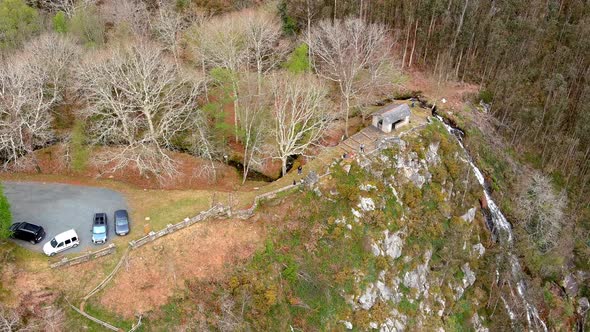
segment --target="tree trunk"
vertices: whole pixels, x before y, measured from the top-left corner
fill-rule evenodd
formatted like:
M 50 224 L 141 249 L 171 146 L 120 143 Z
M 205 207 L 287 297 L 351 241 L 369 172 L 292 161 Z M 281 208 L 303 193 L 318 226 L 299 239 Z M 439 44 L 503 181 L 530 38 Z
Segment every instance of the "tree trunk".
M 236 80 L 232 80 L 233 99 L 234 109 L 234 129 L 235 139 L 237 142 L 239 138 L 238 135 L 238 123 L 239 119 L 238 114 L 239 103 L 238 98 L 238 88 Z
M 451 48 L 451 52 L 455 48 L 458 37 L 461 31 L 469 1 L 470 0 L 465 0 L 465 4 L 462 11 L 457 28 L 452 44 Z
M 408 26 L 408 27 L 405 44 L 404 45 L 404 49 L 402 61 L 401 69 L 403 69 L 405 65 L 407 53 L 407 51 L 409 40 L 411 28 L 411 26 Z
M 345 98 L 346 109 L 345 124 L 345 137 L 348 138 L 349 136 L 348 128 L 349 124 L 349 120 L 350 104 L 350 97 L 347 95 Z
M 289 157 L 285 156 L 283 156 L 281 157 L 282 169 L 282 176 L 285 176 L 287 172 L 287 167 L 286 169 L 287 165 L 286 167 L 287 159 Z
M 411 68 L 412 66 L 413 61 L 413 57 L 416 45 L 417 30 L 418 28 L 419 20 L 416 20 L 416 22 L 414 32 L 413 42 L 409 60 L 408 68 Z

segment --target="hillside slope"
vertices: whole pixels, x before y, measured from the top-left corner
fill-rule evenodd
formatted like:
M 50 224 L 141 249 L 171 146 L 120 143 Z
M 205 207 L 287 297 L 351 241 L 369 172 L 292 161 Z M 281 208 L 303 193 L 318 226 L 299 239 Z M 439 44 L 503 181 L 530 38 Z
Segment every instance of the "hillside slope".
M 410 135 L 381 142 L 379 151 L 367 156 L 360 156 L 355 160 L 338 160 L 331 165 L 330 173 L 307 190 L 268 204 L 260 213 L 275 215 L 265 247 L 247 264 L 239 267 L 223 282 L 191 284 L 188 296 L 183 299 L 183 316 L 192 312 L 193 319 L 185 324 L 224 330 L 267 330 L 320 331 L 353 329 L 358 330 L 452 330 L 473 329 L 483 331 L 488 327 L 507 328 L 510 323 L 498 294 L 494 293 L 494 249 L 480 207 L 481 187 L 470 169 L 467 157 L 454 138 L 448 134 L 440 122 L 433 122 L 423 129 Z

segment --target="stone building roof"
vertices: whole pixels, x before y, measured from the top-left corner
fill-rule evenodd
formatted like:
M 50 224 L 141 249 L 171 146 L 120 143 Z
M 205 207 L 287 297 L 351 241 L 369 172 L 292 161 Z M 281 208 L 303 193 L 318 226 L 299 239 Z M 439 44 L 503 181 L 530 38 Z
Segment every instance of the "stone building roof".
M 386 105 L 386 106 L 372 114 L 372 116 L 377 116 L 381 118 L 385 122 L 390 123 L 394 123 L 403 120 L 411 114 L 410 107 L 406 104 L 400 104 L 402 105 L 394 104 Z

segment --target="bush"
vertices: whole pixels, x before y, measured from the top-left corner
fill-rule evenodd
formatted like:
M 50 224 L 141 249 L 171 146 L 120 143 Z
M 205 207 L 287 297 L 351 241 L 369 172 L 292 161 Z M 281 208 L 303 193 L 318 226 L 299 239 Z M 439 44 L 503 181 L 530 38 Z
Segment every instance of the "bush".
M 10 205 L 7 199 L 4 195 L 2 186 L 0 183 L 0 239 L 5 239 L 10 236 L 10 232 L 9 228 L 12 223 L 12 216 L 10 210 Z
M 278 10 L 282 23 L 283 28 L 283 32 L 288 35 L 294 35 L 297 31 L 298 29 L 296 20 L 289 16 L 288 14 L 287 5 L 287 1 L 281 1 L 278 6 Z
M 64 12 L 60 11 L 54 16 L 52 20 L 53 26 L 54 31 L 55 31 L 62 34 L 67 32 L 68 30 L 68 24 L 66 16 Z
M 291 73 L 298 74 L 310 71 L 309 60 L 309 55 L 308 57 L 309 48 L 307 44 L 303 43 L 294 50 L 289 57 L 289 59 L 282 66 Z
M 493 94 L 490 90 L 486 89 L 482 89 L 479 93 L 478 99 L 482 101 L 487 104 L 490 104 L 493 100 Z
M 0 49 L 7 49 L 14 48 L 19 46 L 34 33 L 38 31 L 40 27 L 37 11 L 33 8 L 28 6 L 23 0 L 2 0 L 0 3 Z
M 422 194 L 421 190 L 412 183 L 409 182 L 404 186 L 403 191 L 403 202 L 410 208 L 415 208 L 418 206 L 422 199 Z

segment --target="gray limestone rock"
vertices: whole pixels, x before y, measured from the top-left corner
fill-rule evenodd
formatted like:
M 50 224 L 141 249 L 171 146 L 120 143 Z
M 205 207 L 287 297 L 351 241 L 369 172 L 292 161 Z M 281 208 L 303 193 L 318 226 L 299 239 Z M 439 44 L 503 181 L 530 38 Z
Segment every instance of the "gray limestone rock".
M 577 307 L 578 314 L 583 315 L 585 315 L 590 308 L 590 303 L 588 299 L 589 298 L 583 297 L 578 300 L 578 309 Z
M 462 280 L 463 284 L 463 287 L 466 288 L 473 285 L 476 280 L 476 278 L 475 274 L 470 268 L 469 263 L 465 263 L 461 268 L 464 274 L 464 276 Z
M 308 174 L 304 179 L 304 183 L 307 187 L 311 187 L 315 185 L 319 180 L 319 176 L 316 172 L 312 170 Z
M 384 233 L 385 237 L 382 244 L 385 254 L 392 258 L 392 259 L 396 259 L 400 257 L 402 253 L 403 244 L 403 240 L 400 236 L 402 232 L 396 232 L 392 234 L 387 230 Z
M 484 254 L 485 252 L 485 248 L 482 243 L 478 243 L 472 246 L 472 252 L 478 253 L 477 254 L 477 258 L 481 258 Z
M 474 219 L 475 218 L 476 208 L 474 207 L 472 208 L 470 208 L 465 214 L 461 216 L 461 220 L 462 219 L 467 222 L 471 223 Z
M 432 164 L 434 165 L 438 164 L 439 161 L 440 163 L 440 159 L 438 155 L 439 142 L 435 142 L 430 144 L 426 153 L 426 161 L 428 164 Z
M 342 320 L 338 322 L 342 323 L 347 330 L 352 330 L 353 328 L 353 324 L 351 322 L 343 320 Z
M 412 288 L 417 290 L 417 296 L 418 296 L 429 288 L 427 277 L 429 269 L 428 267 L 432 252 L 428 250 L 424 255 L 425 263 L 420 265 L 413 271 L 406 272 L 403 278 L 403 284 L 407 287 Z
M 376 300 L 377 300 L 377 290 L 372 283 L 365 289 L 365 292 L 359 297 L 358 302 L 361 308 L 365 310 L 369 310 L 374 305 Z
M 371 211 L 375 210 L 375 204 L 371 197 L 368 198 L 362 197 L 360 198 L 360 202 L 358 205 L 359 208 L 364 211 Z
M 578 282 L 577 281 L 573 274 L 570 273 L 565 276 L 563 281 L 562 281 L 566 294 L 571 297 L 576 296 L 578 292 L 579 288 Z

